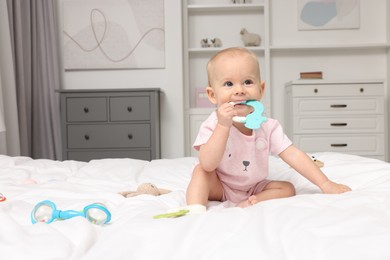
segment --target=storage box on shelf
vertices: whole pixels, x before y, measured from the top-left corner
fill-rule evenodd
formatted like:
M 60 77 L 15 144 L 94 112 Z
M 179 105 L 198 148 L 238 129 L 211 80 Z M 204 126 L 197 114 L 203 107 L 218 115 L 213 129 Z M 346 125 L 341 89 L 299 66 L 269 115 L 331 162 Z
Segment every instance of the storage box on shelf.
M 160 159 L 160 120 L 159 89 L 113 89 L 107 90 L 102 89 L 98 90 L 64 90 L 60 91 L 61 103 L 61 115 L 63 155 L 64 160 L 71 160 L 88 161 L 92 159 L 109 158 L 124 158 L 124 157 L 147 160 Z
M 286 113 L 286 131 L 295 144 L 305 152 L 319 152 L 323 151 L 342 152 L 377 158 L 382 160 L 386 160 L 386 146 L 385 142 L 387 113 L 384 98 L 384 84 L 383 80 L 351 81 L 307 80 L 299 80 L 286 83 L 287 98 Z

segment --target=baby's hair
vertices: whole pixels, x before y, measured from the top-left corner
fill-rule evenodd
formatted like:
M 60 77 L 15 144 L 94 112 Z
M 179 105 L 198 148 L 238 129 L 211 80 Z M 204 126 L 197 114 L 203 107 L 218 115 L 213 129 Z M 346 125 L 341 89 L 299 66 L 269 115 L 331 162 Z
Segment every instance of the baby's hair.
M 229 55 L 234 56 L 240 54 L 246 54 L 250 56 L 254 60 L 257 65 L 258 74 L 259 76 L 259 81 L 260 79 L 260 67 L 257 56 L 251 51 L 249 49 L 241 47 L 232 47 L 220 51 L 216 54 L 209 60 L 207 64 L 207 68 L 208 82 L 209 86 L 211 86 L 210 80 L 211 76 L 210 68 L 212 67 L 214 62 L 220 57 L 224 55 Z

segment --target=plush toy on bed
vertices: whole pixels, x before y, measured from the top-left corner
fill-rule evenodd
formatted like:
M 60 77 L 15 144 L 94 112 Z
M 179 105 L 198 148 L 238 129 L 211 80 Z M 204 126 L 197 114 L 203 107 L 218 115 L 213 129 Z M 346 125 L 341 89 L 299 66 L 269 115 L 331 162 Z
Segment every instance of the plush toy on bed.
M 157 188 L 154 184 L 150 183 L 143 183 L 139 185 L 136 191 L 127 191 L 119 192 L 119 194 L 120 194 L 127 198 L 132 197 L 139 195 L 146 194 L 150 195 L 157 196 L 169 193 L 171 191 L 165 189 Z
M 321 161 L 317 159 L 313 156 L 312 155 L 312 159 L 315 164 L 320 168 L 324 167 L 324 163 Z

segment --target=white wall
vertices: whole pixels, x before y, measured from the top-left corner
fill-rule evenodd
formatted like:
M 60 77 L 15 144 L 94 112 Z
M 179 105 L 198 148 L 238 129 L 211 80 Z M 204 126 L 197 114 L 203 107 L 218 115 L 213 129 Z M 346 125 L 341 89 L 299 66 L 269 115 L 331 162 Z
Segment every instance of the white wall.
M 270 0 L 271 6 L 271 28 L 270 32 L 272 45 L 295 45 L 302 44 L 319 45 L 317 44 L 329 45 L 337 43 L 359 43 L 382 42 L 386 42 L 386 0 L 360 0 L 360 29 L 319 30 L 313 31 L 314 30 L 298 31 L 298 13 L 297 0 L 292 1 L 274 0 Z
M 297 1 L 270 0 L 271 5 L 270 22 L 270 44 L 275 47 L 290 46 L 291 49 L 271 50 L 271 61 L 272 115 L 284 124 L 284 108 L 283 104 L 285 95 L 284 84 L 289 81 L 298 79 L 300 71 L 323 71 L 325 79 L 345 79 L 383 79 L 388 81 L 387 70 L 387 25 L 387 5 L 386 0 L 360 0 L 360 28 L 347 30 L 332 30 L 298 31 L 298 20 Z M 341 45 L 375 45 L 379 47 L 341 49 L 343 48 L 292 49 L 295 46 L 301 47 L 320 46 L 339 46 Z
M 0 0 L 0 75 L 1 73 L 0 82 L 0 99 L 2 98 L 2 102 L 0 101 L 0 104 L 4 112 L 4 120 L 6 128 L 6 132 L 0 132 L 0 154 L 6 154 L 12 156 L 16 156 L 20 155 L 19 130 L 17 115 L 16 93 L 15 82 L 12 58 L 11 43 L 10 35 L 6 0 Z
M 163 158 L 172 158 L 184 156 L 184 131 L 183 86 L 182 37 L 181 0 L 165 0 L 165 51 L 166 58 L 165 69 L 133 70 L 82 71 L 65 71 L 63 89 L 77 89 L 81 88 L 90 89 L 115 88 L 161 88 L 163 92 L 161 100 L 161 135 L 162 141 L 161 145 Z M 60 0 L 61 3 L 68 0 Z M 72 19 L 77 19 L 77 17 L 72 17 Z
M 386 0 L 360 0 L 360 24 L 359 29 L 302 31 L 298 30 L 298 14 L 297 1 L 270 0 L 271 7 L 270 16 L 270 45 L 276 47 L 288 47 L 282 50 L 271 50 L 271 62 L 272 116 L 280 120 L 283 125 L 286 121 L 284 107 L 285 89 L 284 84 L 289 81 L 298 79 L 300 71 L 323 71 L 324 78 L 333 80 L 364 79 L 385 79 L 385 97 L 388 104 L 389 100 L 390 89 L 390 23 L 390 3 Z M 343 45 L 356 46 L 356 48 L 338 48 Z M 390 138 L 386 137 L 387 146 L 390 147 Z M 387 129 L 390 129 L 390 121 L 387 117 Z M 308 49 L 297 49 L 296 47 L 308 47 Z M 310 49 L 311 46 L 324 47 Z M 390 116 L 390 105 L 388 109 Z M 331 46 L 335 48 L 326 48 Z

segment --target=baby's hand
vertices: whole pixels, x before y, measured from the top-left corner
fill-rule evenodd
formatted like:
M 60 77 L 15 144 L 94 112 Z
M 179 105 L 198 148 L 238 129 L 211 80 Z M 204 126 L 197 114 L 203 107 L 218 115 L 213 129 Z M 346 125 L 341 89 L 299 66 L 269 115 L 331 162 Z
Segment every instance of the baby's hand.
M 351 191 L 351 188 L 345 185 L 336 183 L 329 180 L 326 182 L 319 186 L 323 192 L 327 194 L 336 194 L 343 193 L 349 191 Z
M 231 126 L 233 123 L 233 117 L 237 115 L 237 113 L 234 109 L 234 105 L 233 105 L 229 103 L 224 103 L 226 104 L 222 104 L 217 110 L 218 123 L 221 125 L 228 127 L 232 127 Z

